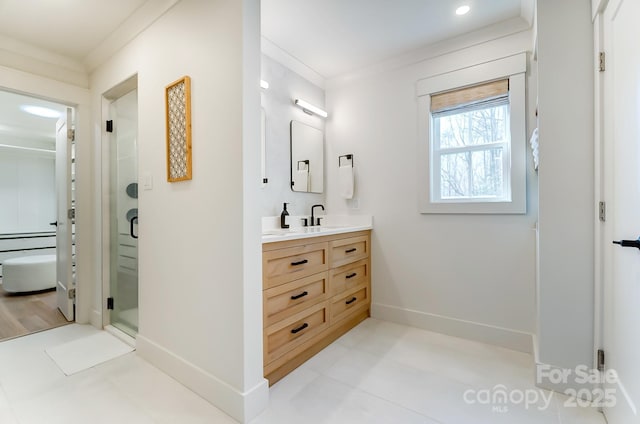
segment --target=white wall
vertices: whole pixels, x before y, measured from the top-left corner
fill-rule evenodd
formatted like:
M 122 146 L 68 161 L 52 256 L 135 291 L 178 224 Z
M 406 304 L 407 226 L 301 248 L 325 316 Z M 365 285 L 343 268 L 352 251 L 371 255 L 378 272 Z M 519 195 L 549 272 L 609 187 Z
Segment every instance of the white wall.
M 0 148 L 0 196 L 2 207 L 0 207 L 0 234 L 10 234 L 34 232 L 48 232 L 56 229 L 48 224 L 56 220 L 55 158 L 55 153 L 38 153 L 7 148 Z
M 260 119 L 259 94 L 259 1 L 253 0 L 182 0 L 91 75 L 94 137 L 97 151 L 103 151 L 102 93 L 135 74 L 138 78 L 138 159 L 139 179 L 153 178 L 153 190 L 139 189 L 139 333 L 136 346 L 140 355 L 237 419 L 249 419 L 265 406 L 268 395 L 266 381 L 262 377 L 262 352 L 260 228 L 260 211 L 257 204 L 259 185 Z M 164 86 L 188 74 L 192 81 L 193 180 L 171 184 L 166 181 Z M 101 305 L 96 304 L 96 313 L 100 313 Z
M 328 203 L 330 213 L 372 214 L 374 218 L 372 249 L 372 316 L 527 351 L 531 349 L 531 335 L 534 331 L 535 315 L 535 299 L 534 228 L 537 217 L 536 180 L 528 147 L 528 211 L 526 215 L 423 215 L 417 212 L 417 151 L 418 111 L 415 87 L 419 79 L 531 50 L 531 31 L 521 24 L 514 31 L 513 22 L 441 44 L 421 52 L 427 60 L 411 60 L 406 58 L 397 66 L 387 65 L 387 71 L 378 69 L 327 83 L 327 107 L 331 116 L 327 123 Z M 345 201 L 337 196 L 337 157 L 347 153 L 354 153 L 356 180 L 356 201 Z M 535 93 L 535 75 L 527 73 L 528 91 Z M 536 104 L 529 96 L 528 115 L 531 124 Z M 533 128 L 530 124 L 527 131 L 528 136 Z
M 323 108 L 325 104 L 325 95 L 324 90 L 266 55 L 262 55 L 261 78 L 271 84 L 268 90 L 262 90 L 262 105 L 266 114 L 266 175 L 269 183 L 261 190 L 261 210 L 262 216 L 276 216 L 281 214 L 283 202 L 289 203 L 288 210 L 291 215 L 309 215 L 311 206 L 315 204 L 324 204 L 326 200 L 326 183 L 324 193 L 320 194 L 292 192 L 290 185 L 290 122 L 294 120 L 304 123 L 318 129 L 325 130 L 325 120 L 317 115 L 309 116 L 293 103 L 293 99 L 301 98 L 319 107 Z M 325 171 L 327 165 L 325 156 Z
M 590 2 L 582 0 L 538 0 L 538 73 L 540 160 L 539 173 L 539 249 L 540 253 L 538 325 L 539 358 L 540 362 L 558 367 L 571 369 L 580 364 L 592 365 L 593 350 L 594 240 L 595 201 L 594 196 L 593 119 L 593 73 L 595 68 Z

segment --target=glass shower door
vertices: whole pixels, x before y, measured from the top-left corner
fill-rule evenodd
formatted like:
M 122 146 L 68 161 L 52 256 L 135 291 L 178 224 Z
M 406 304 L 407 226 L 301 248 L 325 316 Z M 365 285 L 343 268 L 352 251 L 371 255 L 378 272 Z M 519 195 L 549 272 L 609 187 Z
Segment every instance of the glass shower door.
M 137 225 L 138 221 L 137 144 L 137 90 L 133 90 L 112 102 L 110 106 L 112 133 L 109 141 L 110 209 L 109 213 L 110 229 L 110 295 L 107 302 L 110 313 L 111 325 L 132 336 L 136 336 L 138 329 L 138 246 Z

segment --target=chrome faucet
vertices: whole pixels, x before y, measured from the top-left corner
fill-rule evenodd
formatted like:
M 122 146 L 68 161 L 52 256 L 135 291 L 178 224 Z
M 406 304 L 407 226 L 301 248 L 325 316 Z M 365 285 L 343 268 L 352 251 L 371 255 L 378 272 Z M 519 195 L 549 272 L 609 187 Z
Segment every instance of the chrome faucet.
M 316 225 L 315 221 L 314 210 L 316 207 L 320 207 L 323 211 L 325 210 L 324 206 L 321 204 L 316 204 L 311 207 L 311 216 L 310 221 L 311 221 L 309 225 L 311 226 L 320 225 L 320 218 L 318 218 L 318 222 Z

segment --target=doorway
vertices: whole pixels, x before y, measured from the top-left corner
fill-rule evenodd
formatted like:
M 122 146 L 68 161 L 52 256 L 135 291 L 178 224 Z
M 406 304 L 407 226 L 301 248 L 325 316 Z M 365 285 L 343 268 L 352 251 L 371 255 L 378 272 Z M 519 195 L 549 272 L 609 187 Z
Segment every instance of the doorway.
M 108 263 L 108 283 L 106 300 L 107 320 L 106 325 L 110 325 L 132 337 L 138 333 L 138 174 L 138 157 L 137 148 L 138 116 L 137 78 L 133 77 L 105 94 L 107 117 L 105 123 L 108 160 L 105 161 L 108 177 L 108 234 L 105 238 L 109 240 Z
M 3 204 L 0 214 L 0 341 L 60 326 L 74 320 L 74 225 L 73 213 L 75 209 L 73 171 L 75 164 L 73 140 L 67 137 L 73 134 L 73 109 L 65 105 L 18 93 L 0 90 L 0 194 Z M 64 120 L 64 139 L 60 141 L 69 159 L 64 165 L 58 158 L 56 136 Z M 65 225 L 60 225 L 59 211 L 64 207 Z M 59 273 L 62 264 L 71 271 L 63 276 Z M 65 310 L 61 311 L 60 299 L 64 293 Z M 61 196 L 68 199 L 68 204 L 60 205 Z M 64 286 L 65 292 L 61 294 L 60 283 Z M 68 254 L 61 254 L 61 247 Z

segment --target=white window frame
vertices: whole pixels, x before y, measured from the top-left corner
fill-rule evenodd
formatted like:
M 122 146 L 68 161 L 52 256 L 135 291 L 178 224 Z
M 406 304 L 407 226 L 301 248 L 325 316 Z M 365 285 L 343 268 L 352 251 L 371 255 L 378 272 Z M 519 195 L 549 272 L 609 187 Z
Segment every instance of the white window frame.
M 526 214 L 526 100 L 525 96 L 526 52 L 515 55 L 419 80 L 417 84 L 418 108 L 418 185 L 419 213 L 450 214 Z M 507 162 L 510 166 L 508 170 L 508 178 L 511 192 L 510 200 L 492 199 L 454 199 L 443 201 L 433 201 L 431 192 L 433 185 L 431 157 L 432 119 L 430 108 L 432 94 L 505 78 L 509 78 L 509 108 L 510 148 L 504 153 L 510 156 Z

